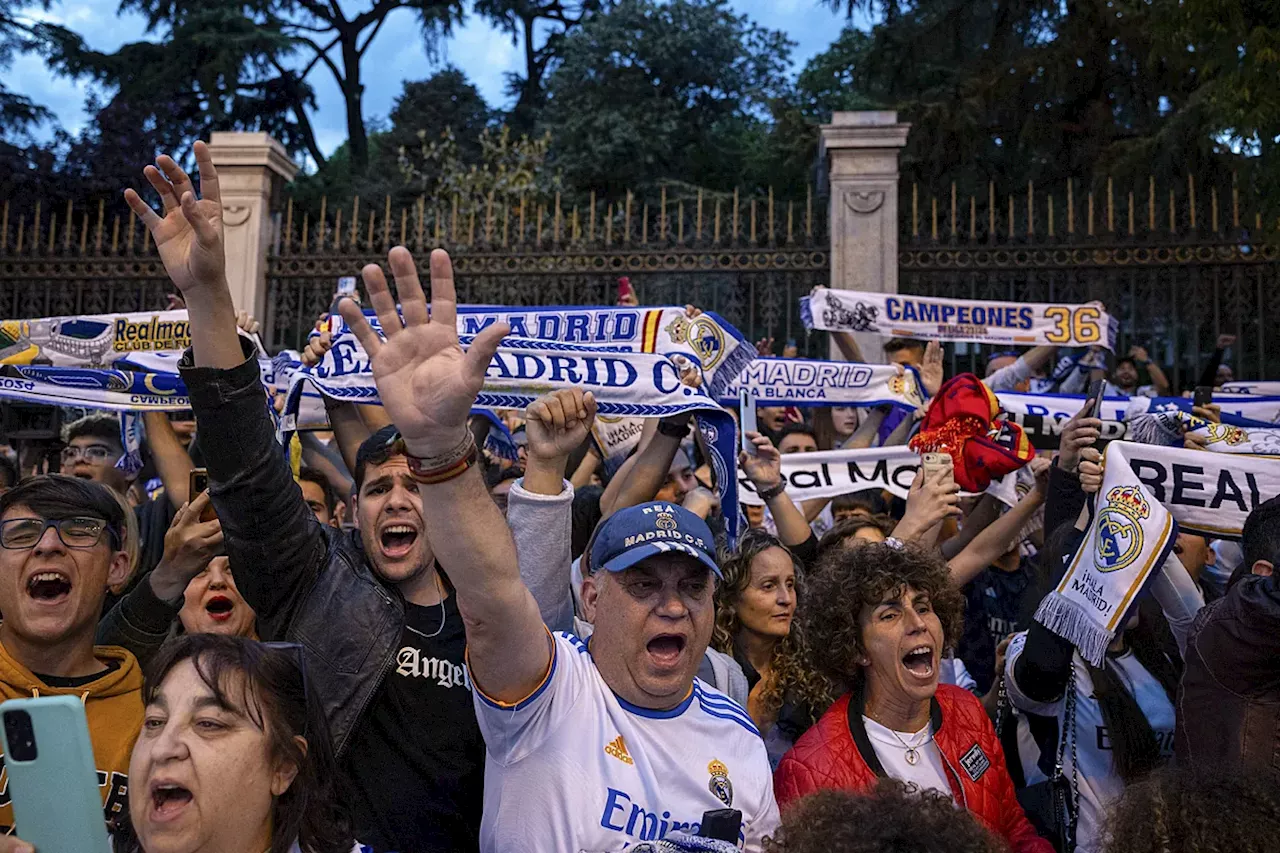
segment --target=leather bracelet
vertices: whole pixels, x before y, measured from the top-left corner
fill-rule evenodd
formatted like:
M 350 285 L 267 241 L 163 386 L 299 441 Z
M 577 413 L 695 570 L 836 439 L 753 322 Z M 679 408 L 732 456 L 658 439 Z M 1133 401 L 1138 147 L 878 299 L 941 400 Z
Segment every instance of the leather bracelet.
M 785 479 L 774 486 L 759 492 L 758 497 L 766 504 L 783 493 L 786 487 Z
M 665 436 L 684 440 L 690 432 L 690 428 L 686 415 L 686 419 L 682 424 L 678 424 L 669 418 L 664 418 L 660 420 L 657 428 L 657 432 Z
M 421 458 L 413 456 L 406 451 L 405 458 L 411 475 L 419 484 L 430 485 L 442 483 L 455 478 L 477 463 L 480 454 L 473 435 L 468 430 L 463 441 L 452 450 L 439 456 Z

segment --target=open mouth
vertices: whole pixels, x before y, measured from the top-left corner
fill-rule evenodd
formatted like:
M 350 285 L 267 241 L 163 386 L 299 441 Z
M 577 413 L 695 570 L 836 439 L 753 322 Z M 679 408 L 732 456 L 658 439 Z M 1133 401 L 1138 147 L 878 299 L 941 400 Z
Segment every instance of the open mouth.
M 932 647 L 923 645 L 913 649 L 902 657 L 902 662 L 907 671 L 919 678 L 926 679 L 934 676 L 934 651 Z
M 384 554 L 389 557 L 396 558 L 408 555 L 412 549 L 418 537 L 418 533 L 411 525 L 389 525 L 381 531 L 380 541 Z
M 686 644 L 685 636 L 672 634 L 664 634 L 653 637 L 647 644 L 647 651 L 659 666 L 668 667 L 673 666 L 679 661 Z
M 72 586 L 69 578 L 60 572 L 49 571 L 33 574 L 27 582 L 27 593 L 34 599 L 43 603 L 55 604 L 61 602 L 69 596 Z
M 185 787 L 174 784 L 163 784 L 152 787 L 152 811 L 155 818 L 161 820 L 171 819 L 182 811 L 193 799 L 192 793 Z
M 225 621 L 230 618 L 235 605 L 233 601 L 225 596 L 219 595 L 215 595 L 208 600 L 205 605 L 206 611 L 210 617 L 217 621 Z

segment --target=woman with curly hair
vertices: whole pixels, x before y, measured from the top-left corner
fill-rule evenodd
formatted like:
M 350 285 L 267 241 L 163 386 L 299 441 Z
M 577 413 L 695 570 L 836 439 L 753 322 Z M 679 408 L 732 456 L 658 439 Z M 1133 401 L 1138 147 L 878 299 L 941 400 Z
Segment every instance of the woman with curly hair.
M 802 622 L 818 668 L 831 679 L 853 685 L 783 757 L 775 773 L 775 795 L 782 807 L 814 791 L 831 788 L 865 793 L 884 776 L 944 794 L 976 817 L 1017 853 L 1051 853 L 1052 845 L 1038 836 L 1017 802 L 998 737 L 979 699 L 962 688 L 938 683 L 942 657 L 960 634 L 964 605 L 944 561 L 934 553 L 890 538 L 883 543 L 833 551 L 813 574 Z
M 802 630 L 795 620 L 800 592 L 801 564 L 779 540 L 764 531 L 750 530 L 741 537 L 737 550 L 721 561 L 723 580 L 716 590 L 716 619 L 712 642 L 714 648 L 735 658 L 746 674 L 749 690 L 747 709 L 765 740 L 771 763 L 774 767 L 799 736 L 803 734 L 831 701 L 829 684 L 808 662 Z
M 935 791 L 916 791 L 896 780 L 882 779 L 872 792 L 862 795 L 839 791 L 820 791 L 806 797 L 789 809 L 777 834 L 766 842 L 766 853 L 884 853 L 888 851 L 911 851 L 915 853 L 1003 853 L 1005 846 L 968 815 L 957 810 L 949 797 Z

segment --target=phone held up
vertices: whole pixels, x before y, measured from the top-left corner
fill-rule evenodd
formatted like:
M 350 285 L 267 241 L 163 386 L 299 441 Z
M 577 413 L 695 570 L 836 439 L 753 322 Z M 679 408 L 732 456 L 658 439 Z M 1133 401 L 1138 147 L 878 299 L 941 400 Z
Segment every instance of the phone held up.
M 954 482 L 954 461 L 951 454 L 927 452 L 922 455 L 922 466 L 926 480 L 937 482 Z
M 96 769 L 83 703 L 77 696 L 54 696 L 8 700 L 0 704 L 5 766 L 17 835 L 41 853 L 108 853 L 110 849 Z
M 757 449 L 747 436 L 747 432 L 759 432 L 756 409 L 756 402 L 750 391 L 744 388 L 739 391 L 739 419 L 742 450 L 752 455 L 757 455 Z
M 1091 418 L 1101 418 L 1102 403 L 1106 384 L 1105 379 L 1097 378 L 1090 380 L 1087 392 L 1087 399 L 1088 405 L 1087 412 L 1087 416 Z
M 1197 386 L 1194 393 L 1193 402 L 1194 407 L 1202 408 L 1212 404 L 1214 388 L 1211 386 Z
M 206 468 L 193 468 L 189 475 L 189 491 L 188 500 L 193 501 L 202 493 L 209 489 L 209 476 Z M 199 520 L 204 523 L 218 518 L 211 502 L 202 512 Z

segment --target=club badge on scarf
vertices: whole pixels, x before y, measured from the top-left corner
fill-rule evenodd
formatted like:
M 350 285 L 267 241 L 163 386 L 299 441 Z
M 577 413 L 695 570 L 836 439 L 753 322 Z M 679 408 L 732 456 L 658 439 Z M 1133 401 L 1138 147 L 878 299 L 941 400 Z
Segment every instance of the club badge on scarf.
M 1018 425 L 997 419 L 1000 407 L 994 394 L 973 374 L 961 374 L 946 382 L 938 392 L 923 420 L 919 432 L 908 443 L 915 452 L 940 452 L 950 454 L 954 462 L 955 482 L 968 492 L 983 492 L 993 480 L 1019 469 L 1035 456 L 1035 451 Z
M 1098 303 L 1083 304 L 1023 303 L 936 298 L 899 294 L 851 291 L 816 288 L 810 296 L 801 299 L 801 316 L 806 328 L 834 331 L 877 333 L 887 337 L 908 337 L 917 339 L 1029 346 L 1048 345 L 1070 347 L 1098 345 L 1113 351 L 1119 323 Z
M 847 406 L 870 407 L 885 404 L 896 405 L 913 411 L 925 403 L 917 373 L 912 369 L 901 371 L 894 365 L 874 365 L 801 359 L 757 358 L 748 365 L 720 396 L 721 404 L 737 408 L 739 401 L 739 390 L 747 388 L 760 406 Z
M 1077 647 L 1083 657 L 1100 667 L 1109 644 L 1124 624 L 1157 570 L 1170 558 L 1178 527 L 1172 514 L 1152 495 L 1130 466 L 1126 452 L 1137 445 L 1115 442 L 1107 446 L 1102 487 L 1089 501 L 1089 526 L 1059 586 L 1045 597 L 1035 615 L 1036 620 Z
M 620 349 L 635 352 L 668 355 L 676 352 L 692 356 L 702 369 L 711 397 L 717 398 L 723 395 L 724 388 L 756 357 L 756 350 L 739 331 L 714 313 L 703 313 L 690 319 L 683 308 L 671 307 L 635 308 L 601 308 L 551 307 L 531 309 L 509 309 L 498 306 L 475 306 L 459 305 L 458 310 L 458 335 L 471 337 L 495 322 L 508 322 L 511 327 L 511 337 L 577 345 L 593 351 Z
M 1179 412 L 1180 416 L 1189 431 L 1194 435 L 1204 439 L 1206 450 L 1223 453 L 1280 456 L 1280 428 L 1266 428 L 1238 427 L 1233 425 L 1214 423 Z

